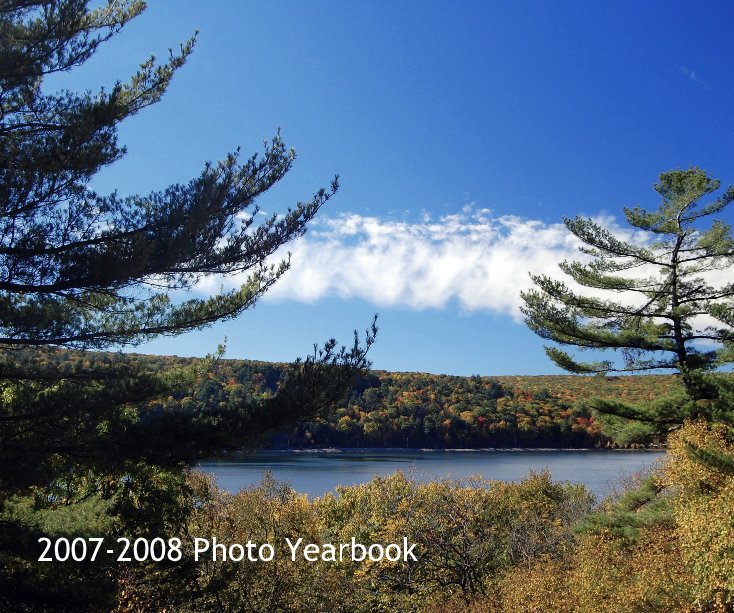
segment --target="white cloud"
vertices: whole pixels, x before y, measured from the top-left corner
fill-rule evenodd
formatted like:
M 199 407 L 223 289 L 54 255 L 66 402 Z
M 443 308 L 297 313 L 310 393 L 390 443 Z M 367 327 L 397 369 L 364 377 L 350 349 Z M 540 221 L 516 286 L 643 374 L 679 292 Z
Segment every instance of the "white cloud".
M 439 309 L 454 301 L 465 311 L 487 311 L 522 320 L 520 291 L 531 288 L 530 272 L 560 278 L 575 290 L 580 289 L 558 267 L 559 261 L 584 259 L 578 248 L 582 243 L 560 223 L 550 223 L 508 215 L 494 217 L 489 209 L 475 209 L 469 205 L 459 213 L 434 219 L 425 212 L 413 222 L 350 214 L 316 220 L 310 224 L 306 236 L 287 246 L 291 253 L 291 268 L 265 295 L 264 300 L 291 300 L 313 303 L 325 297 L 360 298 L 381 307 L 397 306 L 418 309 Z M 646 233 L 621 227 L 609 216 L 594 219 L 621 239 L 643 244 L 650 240 Z M 725 270 L 707 274 L 707 280 L 717 286 L 727 282 Z M 627 272 L 637 277 L 654 276 L 660 272 L 649 267 L 641 267 Z M 626 303 L 641 304 L 645 298 L 638 293 L 614 297 Z M 222 280 L 207 279 L 199 288 L 205 291 L 216 291 Z M 609 292 L 584 288 L 583 293 L 610 298 Z M 235 278 L 225 279 L 225 286 L 233 287 L 242 280 Z M 273 259 L 283 259 L 285 249 Z
M 320 220 L 311 224 L 308 233 L 289 247 L 292 267 L 266 295 L 266 300 L 291 300 L 313 302 L 325 297 L 360 298 L 381 307 L 402 306 L 418 309 L 442 308 L 454 299 L 466 311 L 485 310 L 521 318 L 519 291 L 531 287 L 529 273 L 558 274 L 558 262 L 566 258 L 578 258 L 577 241 L 561 223 L 552 224 L 510 216 L 493 217 L 488 209 L 475 210 L 466 206 L 462 212 L 434 219 L 425 213 L 417 221 L 402 221 L 350 214 Z M 204 283 L 201 289 L 213 289 L 214 279 Z M 239 281 L 235 278 L 225 281 L 226 285 L 233 286 Z

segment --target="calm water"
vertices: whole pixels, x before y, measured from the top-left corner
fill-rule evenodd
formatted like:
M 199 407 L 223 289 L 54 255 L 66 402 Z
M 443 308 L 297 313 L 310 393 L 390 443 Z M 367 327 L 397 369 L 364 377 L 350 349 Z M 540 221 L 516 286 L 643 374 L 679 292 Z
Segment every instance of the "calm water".
M 476 475 L 489 479 L 510 481 L 519 480 L 531 470 L 539 471 L 548 467 L 554 480 L 584 484 L 598 496 L 603 497 L 611 493 L 624 477 L 649 468 L 662 459 L 665 453 L 656 451 L 609 451 L 605 450 L 573 451 L 392 451 L 373 450 L 369 451 L 313 452 L 262 452 L 237 460 L 218 460 L 201 462 L 198 467 L 202 471 L 214 474 L 219 486 L 232 492 L 257 483 L 268 469 L 277 480 L 288 482 L 298 491 L 315 497 L 334 490 L 337 485 L 352 485 L 368 481 L 375 475 L 386 476 L 398 470 L 411 473 L 419 480 L 447 478 L 461 478 Z

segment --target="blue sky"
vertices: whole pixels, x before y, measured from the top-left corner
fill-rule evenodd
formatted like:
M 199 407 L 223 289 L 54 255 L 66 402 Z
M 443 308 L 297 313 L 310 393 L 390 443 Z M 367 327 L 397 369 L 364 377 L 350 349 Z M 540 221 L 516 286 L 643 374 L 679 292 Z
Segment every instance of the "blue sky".
M 155 2 L 84 66 L 58 85 L 93 88 L 125 79 L 151 53 L 161 56 L 200 29 L 196 50 L 161 102 L 122 124 L 119 135 L 129 154 L 94 180 L 96 189 L 140 194 L 195 177 L 206 160 L 217 160 L 240 145 L 247 156 L 280 128 L 285 141 L 299 152 L 294 169 L 259 202 L 265 211 L 274 212 L 306 198 L 338 173 L 343 185 L 304 238 L 291 247 L 294 267 L 256 307 L 235 320 L 194 333 L 141 345 L 137 351 L 202 356 L 228 337 L 228 356 L 290 361 L 331 336 L 349 342 L 353 328 L 363 329 L 377 311 L 381 333 L 371 355 L 375 368 L 457 374 L 551 374 L 558 371 L 543 354 L 542 341 L 525 328 L 517 310 L 519 289 L 528 286 L 528 271 L 547 272 L 575 251 L 559 224 L 562 216 L 587 215 L 622 226 L 622 206 L 658 204 L 652 186 L 661 171 L 697 164 L 726 184 L 734 183 L 734 116 L 732 112 L 734 41 L 729 33 L 734 11 L 731 3 L 636 2 L 307 2 Z

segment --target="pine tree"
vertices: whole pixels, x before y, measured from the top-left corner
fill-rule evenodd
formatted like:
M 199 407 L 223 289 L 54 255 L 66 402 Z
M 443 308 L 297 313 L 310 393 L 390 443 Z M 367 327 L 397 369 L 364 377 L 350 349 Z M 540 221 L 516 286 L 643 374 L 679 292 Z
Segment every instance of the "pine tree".
M 87 357 L 94 365 L 71 372 L 60 372 L 50 351 L 53 347 L 72 347 L 87 350 L 138 343 L 158 335 L 173 335 L 237 316 L 250 307 L 289 267 L 287 260 L 271 265 L 268 258 L 280 247 L 303 234 L 307 224 L 338 188 L 335 178 L 329 190 L 320 189 L 312 199 L 258 225 L 256 199 L 286 175 L 296 156 L 277 135 L 262 152 L 241 163 L 237 152 L 214 164 L 207 163 L 199 176 L 189 182 L 146 195 L 100 195 L 88 186 L 93 175 L 125 154 L 116 137 L 118 123 L 161 99 L 173 76 L 193 50 L 194 38 L 187 42 L 162 65 L 150 57 L 130 80 L 99 92 L 46 94 L 41 86 L 46 75 L 66 72 L 88 60 L 96 49 L 144 9 L 143 1 L 112 1 L 91 11 L 82 0 L 62 0 L 46 2 L 3 2 L 0 6 L 0 293 L 0 374 L 5 386 L 6 423 L 19 424 L 33 418 L 34 394 L 46 389 L 36 414 L 50 410 L 49 389 L 57 400 L 67 393 L 90 406 L 63 421 L 98 430 L 95 419 L 77 418 L 95 405 L 91 382 L 104 383 L 104 406 L 115 406 L 144 396 L 163 384 L 122 359 Z M 301 377 L 308 373 L 311 398 L 318 398 L 325 387 L 310 379 L 318 375 L 333 393 L 340 378 L 333 368 L 328 378 L 316 366 L 340 366 L 347 376 L 365 364 L 365 348 L 358 344 L 340 352 L 332 340 L 300 366 Z M 207 297 L 172 301 L 172 291 L 189 290 L 204 276 L 250 273 L 242 286 Z M 4 437 L 3 453 L 15 446 L 21 432 L 32 428 L 11 428 L 15 435 Z M 65 450 L 71 439 L 47 433 L 53 447 Z M 56 411 L 69 411 L 67 400 L 58 400 Z M 53 419 L 53 413 L 41 416 L 47 426 Z M 315 408 L 303 397 L 306 414 Z
M 284 244 L 302 235 L 306 225 L 337 188 L 336 178 L 329 191 L 321 189 L 311 200 L 257 226 L 255 200 L 285 176 L 296 157 L 277 135 L 261 153 L 241 163 L 237 152 L 215 164 L 206 164 L 200 175 L 185 185 L 174 185 L 148 195 L 99 195 L 88 187 L 91 177 L 126 153 L 116 140 L 118 123 L 160 100 L 177 70 L 193 50 L 194 38 L 187 42 L 162 65 L 149 58 L 127 84 L 117 83 L 109 91 L 47 94 L 42 89 L 44 76 L 69 70 L 87 60 L 101 44 L 144 8 L 141 2 L 115 2 L 88 12 L 85 2 L 68 0 L 51 2 L 5 2 L 0 13 L 1 50 L 0 151 L 0 343 L 6 346 L 55 345 L 102 348 L 114 344 L 136 342 L 157 334 L 175 334 L 238 315 L 256 301 L 287 269 L 287 262 L 269 266 L 265 259 Z M 251 273 L 242 287 L 204 299 L 192 299 L 176 304 L 170 300 L 170 291 L 191 288 L 203 275 Z
M 150 56 L 130 79 L 94 93 L 48 92 L 43 88 L 46 76 L 66 73 L 88 60 L 100 46 L 146 8 L 142 0 L 111 0 L 91 10 L 85 0 L 0 1 L 0 552 L 0 608 L 59 606 L 78 610 L 109 606 L 119 576 L 107 569 L 36 566 L 38 536 L 86 534 L 90 525 L 119 534 L 164 535 L 187 510 L 185 469 L 200 458 L 250 443 L 262 433 L 329 406 L 342 397 L 356 373 L 367 366 L 366 354 L 377 330 L 373 325 L 364 343 L 340 349 L 333 339 L 288 370 L 273 398 L 254 399 L 235 410 L 201 406 L 185 413 L 151 409 L 147 399 L 207 382 L 214 362 L 166 373 L 153 372 L 144 360 L 90 351 L 139 343 L 159 335 L 174 335 L 237 316 L 253 305 L 289 268 L 288 260 L 272 265 L 270 257 L 282 246 L 302 235 L 308 223 L 339 188 L 337 179 L 304 202 L 259 222 L 257 199 L 287 174 L 296 157 L 277 134 L 260 154 L 243 160 L 237 150 L 217 163 L 207 163 L 193 180 L 144 195 L 99 194 L 90 187 L 94 175 L 126 154 L 116 137 L 119 123 L 159 101 L 193 50 L 195 36 L 160 63 Z M 240 287 L 204 298 L 172 299 L 172 291 L 183 296 L 205 276 L 249 275 Z
M 546 347 L 547 354 L 560 367 L 574 373 L 597 373 L 677 370 L 691 403 L 683 407 L 664 399 L 647 410 L 647 416 L 679 424 L 684 418 L 715 411 L 722 387 L 708 374 L 734 361 L 734 282 L 727 280 L 717 286 L 711 276 L 718 271 L 730 271 L 734 262 L 734 244 L 730 226 L 716 218 L 703 228 L 704 219 L 720 214 L 734 199 L 734 188 L 730 187 L 718 198 L 709 197 L 720 188 L 720 183 L 698 168 L 663 172 L 654 188 L 662 200 L 657 210 L 650 211 L 639 207 L 624 209 L 625 217 L 634 230 L 626 241 L 589 218 L 564 219 L 565 226 L 584 244 L 579 250 L 587 257 L 582 261 L 565 261 L 559 266 L 581 289 L 573 288 L 561 281 L 542 275 L 532 275 L 535 288 L 522 294 L 527 325 L 543 338 L 582 350 L 612 350 L 621 353 L 622 361 L 607 359 L 596 362 L 581 362 L 559 347 Z M 597 403 L 597 407 L 627 418 L 635 418 L 646 412 L 615 403 Z M 616 293 L 616 298 L 600 297 Z
M 561 268 L 583 291 L 546 276 L 532 276 L 537 289 L 524 293 L 526 324 L 541 337 L 583 350 L 614 350 L 622 353 L 621 363 L 609 359 L 593 363 L 582 363 L 558 347 L 546 347 L 547 354 L 558 366 L 575 373 L 639 372 L 676 370 L 685 392 L 634 405 L 597 398 L 588 401 L 607 431 L 612 428 L 617 440 L 639 436 L 642 441 L 677 430 L 670 439 L 673 461 L 668 465 L 666 483 L 676 489 L 675 497 L 663 492 L 660 475 L 649 477 L 627 492 L 605 513 L 589 515 L 580 528 L 613 539 L 622 547 L 638 539 L 643 530 L 659 526 L 681 527 L 674 534 L 688 544 L 685 559 L 695 574 L 705 576 L 710 590 L 703 602 L 718 590 L 722 603 L 730 592 L 720 581 L 721 569 L 731 560 L 725 555 L 709 555 L 713 533 L 718 539 L 729 516 L 721 510 L 727 478 L 734 473 L 734 454 L 730 453 L 734 432 L 734 379 L 716 370 L 734 362 L 734 244 L 731 227 L 721 219 L 705 220 L 721 213 L 734 199 L 732 186 L 717 198 L 711 196 L 721 185 L 697 167 L 662 173 L 655 189 L 662 199 L 657 210 L 624 209 L 625 217 L 635 231 L 625 241 L 590 219 L 564 219 L 567 228 L 582 241 L 585 261 L 563 262 Z M 716 564 L 689 563 L 709 556 Z M 615 293 L 618 299 L 598 297 Z

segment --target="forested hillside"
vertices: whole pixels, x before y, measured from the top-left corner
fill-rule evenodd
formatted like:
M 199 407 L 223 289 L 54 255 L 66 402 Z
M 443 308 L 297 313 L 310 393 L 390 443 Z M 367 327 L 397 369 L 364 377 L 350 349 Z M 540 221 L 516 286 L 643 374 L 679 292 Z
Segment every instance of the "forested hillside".
M 276 433 L 261 443 L 277 448 L 366 447 L 457 448 L 506 447 L 597 447 L 618 446 L 603 430 L 599 421 L 583 401 L 595 396 L 635 403 L 666 395 L 679 387 L 678 379 L 668 375 L 615 377 L 545 376 L 465 377 L 431 374 L 372 371 L 357 380 L 348 397 L 336 407 L 313 420 L 299 422 L 293 429 Z M 186 387 L 165 398 L 151 401 L 146 408 L 158 411 L 199 411 L 214 417 L 221 412 L 228 413 L 252 399 L 267 399 L 277 391 L 286 365 L 258 361 L 221 359 L 205 366 L 195 393 Z M 144 363 L 147 369 L 161 372 L 170 368 L 204 364 L 203 360 L 165 356 L 131 355 L 128 359 Z M 623 446 L 655 444 L 658 440 L 644 434 L 621 441 Z M 76 352 L 59 350 L 54 355 L 62 364 L 80 359 Z
M 274 438 L 273 444 L 293 446 L 466 448 L 499 447 L 598 447 L 612 444 L 583 400 L 599 394 L 633 402 L 664 394 L 678 383 L 671 377 L 623 377 L 613 380 L 567 376 L 529 377 L 463 377 L 417 373 L 396 373 L 375 371 L 360 380 L 348 400 L 325 416 L 313 421 L 299 423 L 294 432 Z M 642 437 L 628 444 L 653 443 L 652 437 Z

